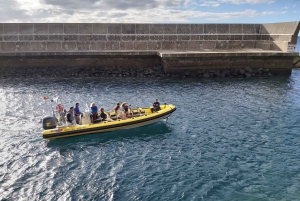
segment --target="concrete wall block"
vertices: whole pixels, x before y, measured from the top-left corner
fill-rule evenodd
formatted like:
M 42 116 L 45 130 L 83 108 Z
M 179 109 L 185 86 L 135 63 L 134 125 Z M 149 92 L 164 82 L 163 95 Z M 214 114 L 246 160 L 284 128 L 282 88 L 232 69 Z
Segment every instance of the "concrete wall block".
M 149 24 L 136 24 L 136 34 L 149 34 L 149 26 L 150 28 Z
M 161 42 L 148 42 L 148 49 L 151 50 L 161 50 L 162 46 Z
M 93 32 L 93 24 L 89 23 L 80 23 L 79 26 L 79 34 L 92 34 Z
M 227 40 L 231 40 L 231 35 L 229 34 L 227 35 L 219 35 L 217 36 L 218 40 L 222 40 L 220 41 Z
M 230 33 L 233 34 L 242 34 L 243 32 L 243 25 L 241 24 L 230 24 Z
M 191 32 L 191 25 L 189 24 L 177 24 L 177 34 L 190 34 Z
M 52 41 L 63 41 L 64 39 L 64 35 L 49 35 L 49 39 L 47 40 Z
M 64 24 L 62 23 L 49 23 L 49 34 L 64 34 Z
M 64 41 L 78 41 L 79 37 L 78 35 L 64 35 Z
M 231 33 L 229 32 L 230 30 L 230 25 L 228 24 L 219 24 L 215 25 L 217 26 L 217 32 L 218 34 L 222 34 Z
M 164 30 L 163 28 L 163 24 L 151 24 L 149 25 L 150 33 L 151 34 L 163 34 Z
M 33 51 L 34 49 L 32 47 L 30 42 L 18 42 L 17 44 L 16 42 L 16 47 L 17 51 Z
M 78 34 L 79 25 L 76 23 L 65 23 L 64 26 L 64 33 L 67 34 Z
M 241 49 L 242 45 L 242 42 L 240 41 L 228 41 L 228 49 Z
M 136 30 L 135 24 L 122 24 L 122 34 L 135 34 L 136 33 L 135 29 Z
M 203 32 L 204 30 L 204 25 L 202 24 L 191 24 L 191 34 L 201 34 L 205 32 Z
M 260 33 L 263 34 L 270 34 L 274 33 L 275 27 L 275 23 L 273 24 L 264 24 L 261 26 L 261 30 Z
M 137 41 L 149 41 L 149 36 L 147 35 L 137 35 L 136 38 Z
M 261 36 L 257 39 L 260 40 L 265 40 L 269 41 L 270 39 L 270 35 L 258 35 Z
M 107 40 L 107 35 L 93 35 L 92 37 L 94 41 L 107 41 L 108 39 Z
M 16 23 L 5 23 L 3 26 L 3 33 L 6 34 L 14 35 L 19 34 L 18 28 L 18 24 Z
M 163 35 L 150 35 L 149 38 L 150 41 L 163 41 Z
M 120 50 L 134 50 L 134 42 L 132 41 L 130 42 L 120 42 Z
M 208 41 L 215 40 L 213 41 L 217 40 L 218 36 L 219 35 L 204 35 L 203 38 L 203 40 L 210 40 Z
M 191 38 L 190 35 L 178 35 L 177 39 L 178 37 L 178 41 L 183 41 L 184 40 L 188 41 L 192 39 Z
M 243 35 L 243 40 L 257 40 L 257 35 Z
M 203 40 L 203 35 L 191 35 L 190 38 L 191 36 L 191 41 L 196 41 Z
M 33 34 L 33 24 L 31 23 L 19 23 L 19 34 Z
M 216 41 L 216 49 L 228 49 L 228 41 L 222 41 L 218 40 L 220 41 Z
M 209 34 L 216 34 L 217 32 L 217 25 L 215 24 L 204 24 L 204 33 Z
M 34 40 L 33 39 L 33 35 L 19 35 L 19 40 L 25 42 Z
M 237 40 L 241 41 L 243 39 L 243 35 L 231 35 L 231 40 Z
M 4 34 L 4 28 L 3 30 L 4 24 L 2 23 L 0 23 L 0 35 Z
M 122 35 L 121 37 L 121 41 L 135 41 L 136 40 L 136 36 L 134 35 Z
M 2 51 L 16 51 L 17 50 L 16 45 L 16 43 L 14 42 L 2 42 L 1 45 Z
M 264 50 L 271 50 L 273 45 L 272 46 L 271 42 L 265 43 L 267 42 L 261 41 L 256 41 L 255 44 L 255 48 L 258 48 Z
M 98 23 L 94 23 L 93 26 L 93 34 L 107 34 L 108 32 L 108 24 Z
M 106 42 L 106 50 L 119 50 L 120 46 L 119 48 L 119 42 L 113 42 L 110 41 Z
M 282 34 L 284 31 L 285 27 L 285 23 L 275 23 L 273 24 L 274 28 L 272 35 L 273 34 Z
M 177 41 L 177 35 L 164 35 L 163 38 L 164 41 Z
M 79 35 L 79 39 L 77 40 L 84 42 L 91 41 L 95 41 L 93 35 Z
M 148 42 L 135 42 L 134 45 L 135 50 L 147 50 L 148 48 Z
M 172 41 L 173 42 L 165 41 L 163 42 L 162 43 L 162 50 L 175 50 L 176 48 L 176 42 Z
M 4 36 L 3 39 L 5 41 L 18 41 L 19 40 L 17 35 L 6 35 L 8 36 Z
M 34 40 L 37 41 L 48 41 L 48 35 L 34 35 Z
M 295 21 L 297 22 L 288 22 L 284 23 L 285 25 L 284 24 L 284 29 L 281 34 L 294 34 L 297 29 L 299 25 L 299 21 Z
M 176 24 L 164 24 L 163 27 L 164 34 L 176 34 Z
M 92 49 L 93 50 L 106 50 L 106 42 L 93 42 L 91 43 Z
M 83 50 L 87 51 L 92 50 L 92 46 L 90 42 L 77 42 L 77 50 Z
M 33 51 L 43 51 L 47 50 L 47 43 L 45 42 L 31 42 L 31 46 Z
M 119 35 L 107 35 L 107 40 L 110 41 L 120 41 L 121 40 L 121 36 Z
M 198 50 L 202 49 L 202 41 L 188 41 L 188 43 L 189 49 L 194 50 Z
M 0 42 L 3 41 L 3 38 L 1 34 L 0 37 Z
M 255 24 L 243 24 L 243 33 L 246 34 L 255 34 L 256 33 L 256 29 Z
M 61 51 L 62 50 L 62 46 L 61 42 L 47 42 L 47 50 L 52 51 Z
M 70 50 L 78 50 L 77 47 L 77 46 L 76 42 L 62 42 L 62 50 L 67 50 L 65 51 Z
M 216 45 L 216 41 L 202 41 L 202 49 L 215 49 Z
M 246 48 L 251 48 L 251 49 L 255 47 L 255 41 L 244 41 L 243 40 L 242 45 L 241 47 L 244 48 L 248 49 Z
M 34 34 L 48 34 L 48 23 L 35 23 L 34 26 Z
M 177 41 L 176 44 L 176 49 L 179 50 L 185 50 L 189 49 L 189 42 L 187 41 Z
M 121 34 L 122 24 L 107 24 L 108 34 Z

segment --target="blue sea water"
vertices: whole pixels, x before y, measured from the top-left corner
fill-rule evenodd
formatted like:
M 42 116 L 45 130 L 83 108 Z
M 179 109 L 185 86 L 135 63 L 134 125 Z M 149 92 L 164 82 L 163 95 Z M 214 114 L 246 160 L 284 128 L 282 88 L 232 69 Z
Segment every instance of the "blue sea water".
M 0 79 L 0 200 L 189 200 L 298 200 L 300 196 L 300 70 L 294 70 L 290 77 L 276 77 L 241 79 L 154 79 L 132 78 L 92 78 L 76 79 L 66 78 L 44 79 L 40 78 L 28 79 Z M 155 98 L 159 98 L 161 103 L 165 102 L 175 104 L 178 108 L 169 118 L 167 122 L 160 122 L 147 126 L 134 129 L 47 141 L 42 138 L 42 117 L 52 114 L 49 102 L 41 98 L 46 94 L 52 97 L 59 94 L 66 108 L 72 106 L 76 101 L 80 102 L 82 110 L 93 101 L 99 106 L 111 109 L 116 102 L 128 101 L 133 107 L 151 105 Z
M 300 37 L 298 37 L 296 49 L 296 52 L 300 52 Z

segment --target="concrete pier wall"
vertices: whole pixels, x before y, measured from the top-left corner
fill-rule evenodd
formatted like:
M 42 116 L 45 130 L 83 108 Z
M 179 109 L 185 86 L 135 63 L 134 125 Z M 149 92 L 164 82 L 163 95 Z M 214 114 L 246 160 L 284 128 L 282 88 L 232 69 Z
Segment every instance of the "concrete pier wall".
M 67 76 L 71 75 L 82 76 L 151 76 L 166 76 L 170 74 L 185 76 L 201 76 L 205 77 L 216 76 L 257 76 L 273 74 L 289 74 L 298 62 L 297 58 L 300 54 L 287 51 L 296 44 L 300 26 L 298 21 L 294 22 L 263 24 L 155 24 L 75 23 L 0 23 L 0 77 L 23 76 Z
M 285 23 L 257 24 L 132 24 L 100 23 L 4 23 L 0 24 L 0 51 L 88 51 L 133 50 L 193 50 L 218 49 L 229 49 L 258 48 L 266 50 L 274 50 L 287 51 L 288 44 L 296 44 L 297 34 L 299 31 L 299 22 L 287 22 Z

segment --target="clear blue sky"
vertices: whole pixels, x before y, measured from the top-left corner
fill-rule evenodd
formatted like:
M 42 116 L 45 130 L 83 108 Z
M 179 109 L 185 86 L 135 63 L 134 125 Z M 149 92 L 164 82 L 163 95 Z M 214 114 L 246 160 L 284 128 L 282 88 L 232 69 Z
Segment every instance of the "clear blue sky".
M 114 0 L 0 0 L 0 22 L 104 22 L 153 23 L 266 23 L 290 21 L 300 21 L 300 0 L 207 0 Z

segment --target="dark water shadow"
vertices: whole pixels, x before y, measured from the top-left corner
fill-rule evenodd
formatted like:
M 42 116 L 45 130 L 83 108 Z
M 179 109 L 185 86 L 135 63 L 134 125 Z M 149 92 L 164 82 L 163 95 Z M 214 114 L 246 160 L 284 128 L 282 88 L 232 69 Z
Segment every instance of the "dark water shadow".
M 121 141 L 134 139 L 137 140 L 143 140 L 148 141 L 155 137 L 160 137 L 168 133 L 172 132 L 171 126 L 169 126 L 167 122 L 160 121 L 153 124 L 135 128 L 123 130 L 114 131 L 110 132 L 93 134 L 79 136 L 64 138 L 50 140 L 46 142 L 46 146 L 50 148 L 54 148 L 71 147 L 75 145 L 82 145 L 82 144 L 91 146 L 92 145 L 97 145 L 107 143 L 111 141 Z

